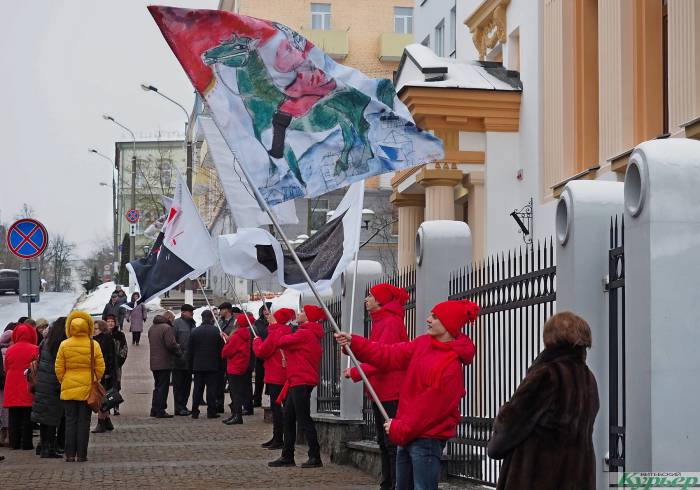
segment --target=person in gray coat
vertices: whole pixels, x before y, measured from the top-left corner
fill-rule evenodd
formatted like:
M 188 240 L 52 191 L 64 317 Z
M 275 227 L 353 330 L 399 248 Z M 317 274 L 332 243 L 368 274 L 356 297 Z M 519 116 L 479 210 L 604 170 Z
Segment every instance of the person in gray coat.
M 187 359 L 187 348 L 192 330 L 196 327 L 196 323 L 193 317 L 194 309 L 192 305 L 184 304 L 180 307 L 181 317 L 175 320 L 172 327 L 175 339 L 183 352 L 183 356 L 175 359 L 172 375 L 173 395 L 176 416 L 188 416 L 192 414 L 187 408 L 192 382 L 192 370 Z
M 182 351 L 175 339 L 172 327 L 174 316 L 171 312 L 166 312 L 162 315 L 158 315 L 154 318 L 153 323 L 148 332 L 148 337 L 150 348 L 150 368 L 153 373 L 154 385 L 150 415 L 157 418 L 173 418 L 172 414 L 166 413 L 168 393 L 171 373 L 175 358 L 182 356 Z
M 49 331 L 48 336 L 42 343 L 41 347 L 31 414 L 31 421 L 40 424 L 40 452 L 41 458 L 62 458 L 57 452 L 57 431 L 64 413 L 63 405 L 60 399 L 61 386 L 56 376 L 55 369 L 56 356 L 61 342 L 67 338 L 65 323 L 67 318 L 61 317 L 54 321 Z
M 120 330 L 121 330 L 126 310 L 121 306 L 124 304 L 120 299 L 116 292 L 113 292 L 111 296 L 110 300 L 105 306 L 103 310 L 102 316 L 102 320 L 106 320 L 107 315 L 114 315 Z

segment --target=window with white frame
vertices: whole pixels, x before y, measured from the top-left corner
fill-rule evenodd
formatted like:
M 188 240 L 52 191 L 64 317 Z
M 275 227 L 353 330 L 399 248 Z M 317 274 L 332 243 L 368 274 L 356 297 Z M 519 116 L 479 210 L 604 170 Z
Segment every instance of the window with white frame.
M 411 34 L 413 31 L 413 7 L 394 7 L 394 15 L 395 33 L 404 34 Z
M 435 28 L 435 41 L 434 50 L 437 55 L 441 57 L 444 56 L 444 39 L 445 35 L 444 30 L 444 18 Z
M 330 30 L 331 22 L 331 5 L 324 3 L 311 3 L 311 17 L 312 29 L 323 30 Z
M 457 26 L 456 19 L 456 5 L 451 9 L 450 16 L 450 25 L 449 40 L 450 46 L 449 51 L 450 49 L 449 57 L 454 58 L 456 57 L 456 30 Z

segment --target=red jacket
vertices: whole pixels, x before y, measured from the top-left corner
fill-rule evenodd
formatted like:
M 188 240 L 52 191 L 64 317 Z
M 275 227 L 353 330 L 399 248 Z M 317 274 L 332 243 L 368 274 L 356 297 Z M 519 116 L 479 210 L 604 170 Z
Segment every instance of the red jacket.
M 275 323 L 268 325 L 268 337 L 264 340 L 259 337 L 254 339 L 253 346 L 254 353 L 257 358 L 264 360 L 264 383 L 282 385 L 286 382 L 287 377 L 286 370 L 286 357 L 283 363 L 283 354 L 277 345 L 277 340 L 281 337 L 285 335 L 291 334 L 291 327 L 282 324 Z
M 14 329 L 12 335 L 13 344 L 9 346 L 6 353 L 5 362 L 6 379 L 4 391 L 4 407 L 32 407 L 33 396 L 29 391 L 27 380 L 24 372 L 29 366 L 31 361 L 38 358 L 37 334 L 34 328 L 25 324 L 21 324 Z
M 452 342 L 442 343 L 425 334 L 418 337 L 413 341 L 388 345 L 372 342 L 360 336 L 352 335 L 351 347 L 357 358 L 373 365 L 380 369 L 398 370 L 407 369 L 406 375 L 400 394 L 400 401 L 397 414 L 391 424 L 389 438 L 398 445 L 405 446 L 418 438 L 446 440 L 455 436 L 457 426 L 461 417 L 459 403 L 462 397 L 466 394 L 463 365 L 471 363 L 475 353 L 474 345 L 469 337 L 461 335 Z
M 320 366 L 322 351 L 321 340 L 324 334 L 321 324 L 314 322 L 307 322 L 300 325 L 296 332 L 278 337 L 276 345 L 284 351 L 287 361 L 287 381 L 289 387 L 304 385 L 317 386 L 320 380 Z
M 409 341 L 403 319 L 404 311 L 403 306 L 394 301 L 383 305 L 379 310 L 371 312 L 372 326 L 369 339 L 374 342 L 385 344 L 392 344 Z M 405 373 L 404 369 L 391 371 L 380 369 L 368 363 L 362 363 L 362 367 L 380 400 L 385 401 L 398 400 Z M 359 372 L 354 366 L 350 372 L 352 380 L 356 382 L 362 381 Z
M 249 327 L 244 328 L 239 326 L 230 336 L 227 342 L 224 346 L 221 353 L 222 358 L 227 359 L 227 367 L 226 372 L 230 375 L 243 375 L 248 369 L 250 361 L 250 342 L 251 336 Z

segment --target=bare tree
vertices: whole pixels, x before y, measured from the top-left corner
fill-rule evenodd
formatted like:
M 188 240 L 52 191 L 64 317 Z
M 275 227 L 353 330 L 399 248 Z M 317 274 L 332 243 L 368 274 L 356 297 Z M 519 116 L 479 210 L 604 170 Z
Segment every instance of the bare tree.
M 101 283 L 103 271 L 105 270 L 105 266 L 111 265 L 114 259 L 112 239 L 108 238 L 104 238 L 95 242 L 92 250 L 86 259 L 84 259 L 79 267 L 80 278 L 84 283 L 89 281 L 93 275 L 94 271 L 98 271 L 99 282 Z
M 53 290 L 59 292 L 69 288 L 70 284 L 70 270 L 69 263 L 73 256 L 73 252 L 75 248 L 75 244 L 66 240 L 62 234 L 56 233 L 51 236 L 47 250 L 46 257 L 47 268 L 52 278 Z

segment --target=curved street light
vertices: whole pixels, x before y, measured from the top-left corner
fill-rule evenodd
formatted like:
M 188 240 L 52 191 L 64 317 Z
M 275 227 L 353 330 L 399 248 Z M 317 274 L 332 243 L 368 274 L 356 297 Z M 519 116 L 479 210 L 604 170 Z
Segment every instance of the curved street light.
M 119 261 L 118 239 L 120 232 L 118 221 L 117 201 L 115 171 L 115 165 L 111 158 L 104 154 L 93 148 L 89 148 L 88 152 L 92 153 L 104 159 L 109 162 L 112 173 L 112 201 L 113 235 L 113 274 L 116 276 Z M 104 183 L 100 183 L 101 186 Z
M 131 177 L 131 209 L 136 209 L 136 204 L 135 188 L 136 186 L 136 139 L 134 133 L 127 127 L 116 120 L 111 116 L 107 114 L 103 114 L 103 119 L 111 122 L 128 132 L 131 135 L 133 143 Z M 135 236 L 130 236 L 129 261 L 135 261 Z

